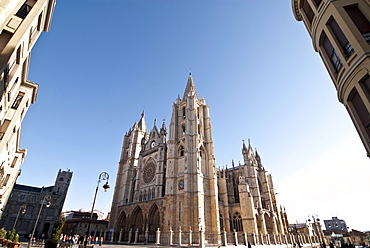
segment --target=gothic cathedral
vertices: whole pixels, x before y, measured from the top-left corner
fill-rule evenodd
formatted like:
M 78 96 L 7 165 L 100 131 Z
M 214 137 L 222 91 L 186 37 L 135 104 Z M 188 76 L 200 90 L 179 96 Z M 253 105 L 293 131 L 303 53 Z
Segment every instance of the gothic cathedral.
M 241 233 L 249 238 L 255 239 L 259 237 L 273 235 L 280 236 L 286 234 L 288 225 L 286 213 L 277 206 L 271 175 L 267 175 L 258 153 L 253 151 L 250 145 L 243 142 L 242 153 L 245 162 L 236 166 L 233 163 L 231 168 L 222 169 L 216 168 L 210 119 L 209 108 L 204 99 L 199 99 L 191 74 L 188 79 L 183 98 L 178 97 L 173 105 L 172 115 L 168 133 L 164 121 L 159 130 L 156 125 L 148 132 L 143 112 L 140 119 L 125 135 L 118 170 L 110 217 L 110 228 L 114 229 L 116 240 L 128 242 L 158 242 L 158 233 L 161 233 L 160 239 L 167 239 L 168 243 L 189 244 L 221 244 L 222 235 L 234 233 Z M 171 233 L 178 233 L 174 237 Z

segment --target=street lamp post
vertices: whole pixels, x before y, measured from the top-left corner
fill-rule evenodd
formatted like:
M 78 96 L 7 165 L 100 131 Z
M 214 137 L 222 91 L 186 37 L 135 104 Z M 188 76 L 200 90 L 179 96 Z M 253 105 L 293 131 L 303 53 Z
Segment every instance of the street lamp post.
M 40 208 L 36 221 L 35 225 L 31 234 L 31 236 L 29 240 L 28 245 L 27 247 L 29 248 L 31 246 L 31 242 L 33 238 L 38 222 L 42 209 L 45 203 L 46 207 L 50 207 L 51 204 L 50 199 L 51 201 L 51 196 L 49 195 L 45 195 L 43 199 L 43 200 L 40 201 L 40 206 L 41 204 Z
M 104 172 L 100 173 L 97 185 L 95 192 L 93 201 L 92 206 L 90 218 L 87 229 L 87 234 L 85 238 L 84 245 L 85 248 L 86 248 L 87 244 L 88 244 L 88 240 L 90 236 L 90 228 L 92 221 L 94 208 L 97 195 L 99 187 L 100 182 L 105 180 L 106 182 L 103 186 L 104 191 L 106 192 L 110 187 L 108 183 L 109 175 L 107 172 Z
M 21 205 L 17 215 L 12 229 L 15 229 L 20 213 L 24 214 L 26 211 L 26 205 L 24 204 L 22 205 Z

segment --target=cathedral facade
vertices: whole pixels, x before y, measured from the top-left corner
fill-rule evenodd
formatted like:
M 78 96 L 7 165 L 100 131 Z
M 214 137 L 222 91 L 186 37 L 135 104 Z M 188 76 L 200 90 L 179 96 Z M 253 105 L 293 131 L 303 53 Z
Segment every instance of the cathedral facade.
M 119 164 L 111 210 L 109 228 L 115 232 L 110 239 L 122 242 L 154 242 L 162 244 L 198 244 L 203 247 L 207 245 L 217 245 L 237 242 L 256 244 L 284 243 L 289 241 L 284 235 L 288 233 L 288 222 L 286 212 L 278 207 L 271 176 L 267 174 L 261 162 L 259 154 L 243 142 L 242 153 L 244 160 L 242 164 L 229 166 L 230 168 L 220 169 L 216 167 L 209 108 L 204 99 L 199 99 L 191 74 L 188 79 L 183 98 L 178 97 L 173 105 L 172 115 L 168 130 L 164 122 L 158 128 L 155 122 L 151 130 L 147 131 L 144 112 L 141 117 L 125 135 Z

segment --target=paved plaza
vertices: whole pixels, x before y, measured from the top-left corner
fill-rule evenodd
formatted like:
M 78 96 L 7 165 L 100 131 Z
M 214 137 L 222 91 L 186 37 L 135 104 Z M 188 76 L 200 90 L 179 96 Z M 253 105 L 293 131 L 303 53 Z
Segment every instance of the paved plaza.
M 124 248 L 128 247 L 143 248 L 154 248 L 175 247 L 179 247 L 178 245 L 169 246 L 167 245 L 161 245 L 149 244 L 145 245 L 143 244 L 137 244 L 117 243 L 103 243 L 100 247 L 98 244 L 94 244 L 94 248 L 120 248 L 120 247 Z M 253 246 L 252 244 L 252 248 L 294 248 L 290 245 L 259 245 Z M 237 246 L 229 244 L 227 245 L 229 246 L 220 246 L 225 248 L 232 247 L 248 247 L 240 244 Z M 20 248 L 27 248 L 27 242 L 22 242 Z M 310 245 L 306 245 L 302 247 L 305 248 L 312 248 Z M 71 248 L 79 248 L 78 245 L 73 245 L 73 247 Z M 31 246 L 31 248 L 38 248 L 37 246 Z M 190 247 L 185 245 L 184 246 L 180 246 L 183 247 Z M 42 247 L 38 246 L 40 247 L 39 248 L 44 248 Z M 313 248 L 317 248 L 318 247 L 313 247 Z M 192 247 L 196 247 L 198 246 L 194 246 Z M 214 247 L 216 246 L 211 246 Z
M 145 245 L 141 244 L 137 244 L 117 243 L 103 243 L 100 247 L 98 244 L 94 244 L 93 247 L 96 248 L 110 248 L 129 247 L 135 247 L 139 248 L 143 247 L 148 248 L 160 247 L 162 248 L 167 246 L 161 246 L 153 244 L 149 244 Z M 20 248 L 27 248 L 28 243 L 26 242 L 21 242 L 21 244 Z M 42 248 L 44 247 L 36 246 L 31 246 L 31 248 Z M 72 248 L 76 248 L 80 247 L 76 244 L 72 246 Z

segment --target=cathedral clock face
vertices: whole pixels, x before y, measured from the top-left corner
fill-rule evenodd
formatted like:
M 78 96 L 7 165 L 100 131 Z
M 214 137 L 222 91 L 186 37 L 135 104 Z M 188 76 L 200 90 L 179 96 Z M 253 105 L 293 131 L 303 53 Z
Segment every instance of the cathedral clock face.
M 180 180 L 179 183 L 179 189 L 184 189 L 184 180 Z
M 144 168 L 143 175 L 143 179 L 145 183 L 149 183 L 154 179 L 155 173 L 155 165 L 154 163 L 151 163 L 147 164 Z
M 153 141 L 151 143 L 151 148 L 155 147 L 156 143 L 157 142 Z

